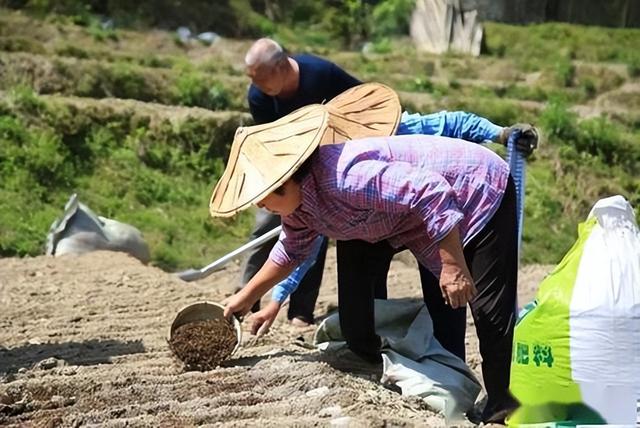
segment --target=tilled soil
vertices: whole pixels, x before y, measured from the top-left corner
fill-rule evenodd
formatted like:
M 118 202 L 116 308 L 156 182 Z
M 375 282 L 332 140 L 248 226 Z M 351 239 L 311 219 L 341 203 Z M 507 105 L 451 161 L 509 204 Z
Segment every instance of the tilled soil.
M 185 283 L 173 276 L 118 253 L 96 252 L 81 256 L 0 259 L 0 425 L 17 427 L 138 426 L 170 427 L 209 426 L 241 427 L 322 426 L 332 424 L 347 426 L 443 426 L 444 419 L 431 411 L 418 399 L 405 397 L 380 385 L 378 368 L 352 362 L 343 355 L 323 354 L 310 346 L 314 328 L 299 329 L 288 324 L 283 310 L 269 334 L 256 340 L 245 331 L 241 348 L 218 368 L 204 372 L 183 370 L 183 364 L 174 357 L 167 341 L 170 326 L 178 310 L 187 304 L 205 300 L 220 301 L 230 294 L 238 280 L 238 266 L 234 264 L 202 281 Z M 394 260 L 389 276 L 389 297 L 419 297 L 421 292 L 415 262 L 405 253 Z M 323 284 L 315 315 L 321 319 L 337 307 L 335 253 L 330 249 Z M 520 270 L 520 304 L 529 301 L 537 284 L 550 268 L 530 266 Z M 474 329 L 469 317 L 467 363 L 479 375 L 479 360 Z

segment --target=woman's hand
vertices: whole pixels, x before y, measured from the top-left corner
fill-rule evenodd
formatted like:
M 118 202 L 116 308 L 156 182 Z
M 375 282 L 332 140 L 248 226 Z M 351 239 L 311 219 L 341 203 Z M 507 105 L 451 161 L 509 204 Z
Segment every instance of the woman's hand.
M 225 306 L 224 313 L 225 318 L 229 319 L 234 314 L 241 316 L 249 312 L 254 303 L 260 299 L 264 294 L 276 284 L 288 276 L 296 266 L 282 267 L 268 259 L 263 266 L 245 286 L 234 295 L 229 298 Z
M 245 291 L 245 289 L 242 289 L 235 294 L 228 298 L 224 310 L 224 318 L 230 319 L 232 315 L 242 316 L 249 312 L 251 308 L 255 302 L 255 300 L 251 298 L 250 294 Z
M 280 309 L 281 304 L 275 301 L 270 301 L 265 307 L 251 316 L 248 320 L 251 324 L 251 331 L 253 335 L 261 336 L 267 332 L 273 323 Z
M 477 291 L 465 263 L 462 267 L 455 263 L 443 264 L 440 279 L 440 285 L 443 297 L 446 303 L 455 309 L 464 306 L 476 295 Z

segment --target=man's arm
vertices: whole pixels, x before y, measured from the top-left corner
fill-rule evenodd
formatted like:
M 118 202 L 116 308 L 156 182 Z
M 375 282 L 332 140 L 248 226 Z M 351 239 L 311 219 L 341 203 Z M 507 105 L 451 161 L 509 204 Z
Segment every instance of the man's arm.
M 494 124 L 489 120 L 468 112 L 459 111 L 453 112 L 444 111 L 436 113 L 423 115 L 418 113 L 412 114 L 405 112 L 402 115 L 397 135 L 403 135 L 418 134 L 442 136 L 462 139 L 473 142 L 482 143 L 489 141 L 498 142 L 502 133 L 504 128 Z
M 272 300 L 282 304 L 298 287 L 300 283 L 310 268 L 314 265 L 323 242 L 325 238 L 322 236 L 318 236 L 313 243 L 313 248 L 309 256 L 300 264 L 296 268 L 287 278 L 277 284 L 274 288 L 272 294 Z
M 447 137 L 458 138 L 477 143 L 483 143 L 489 141 L 507 146 L 509 139 L 513 140 L 518 151 L 529 155 L 538 147 L 538 133 L 535 127 L 529 124 L 519 123 L 506 128 L 494 124 L 489 120 L 471 113 L 461 111 L 451 112 L 444 111 L 427 115 L 403 113 L 396 135 L 418 134 L 443 136 Z

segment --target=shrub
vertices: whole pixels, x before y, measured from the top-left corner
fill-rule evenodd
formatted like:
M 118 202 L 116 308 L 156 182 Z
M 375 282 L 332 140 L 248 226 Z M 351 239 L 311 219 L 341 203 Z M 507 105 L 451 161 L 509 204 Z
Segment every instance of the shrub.
M 46 50 L 42 44 L 37 41 L 23 37 L 0 37 L 0 51 L 11 52 L 26 52 L 36 54 L 42 54 L 46 53 Z
M 587 78 L 582 81 L 581 84 L 587 98 L 594 98 L 597 94 L 597 90 L 596 85 L 592 79 Z
M 607 117 L 599 117 L 582 121 L 579 126 L 580 136 L 576 145 L 579 150 L 586 152 L 597 157 L 611 166 L 617 165 L 622 167 L 631 174 L 637 174 L 640 170 L 640 148 L 637 144 L 637 135 L 630 135 L 623 132 L 620 126 L 612 122 Z
M 422 92 L 433 92 L 434 88 L 434 85 L 431 80 L 425 77 L 425 78 L 416 77 L 411 83 L 408 87 L 410 90 Z
M 109 68 L 110 73 L 106 75 L 106 83 L 108 83 L 113 96 L 120 98 L 125 98 L 136 99 L 146 101 L 151 101 L 156 99 L 154 92 L 150 87 L 148 80 L 140 73 L 136 67 L 124 62 L 118 62 Z
M 562 102 L 555 101 L 544 110 L 540 118 L 540 123 L 550 141 L 555 144 L 569 146 L 577 152 L 590 155 L 611 166 L 620 165 L 633 174 L 638 168 L 640 160 L 640 149 L 633 143 L 634 137 L 625 135 L 619 125 L 615 124 L 605 117 L 592 118 L 578 122 L 576 114 L 569 111 Z
M 96 41 L 100 42 L 109 41 L 113 41 L 117 42 L 119 39 L 119 37 L 116 30 L 104 25 L 96 19 L 91 19 L 87 30 L 93 37 Z
M 540 117 L 540 124 L 551 141 L 557 140 L 572 141 L 576 139 L 578 134 L 577 125 L 577 115 L 569 111 L 564 103 L 559 100 L 553 100 L 542 113 Z
M 636 77 L 640 76 L 640 56 L 636 55 L 633 55 L 629 60 L 627 66 L 628 72 L 631 77 Z
M 347 0 L 339 2 L 330 2 L 322 19 L 322 25 L 326 31 L 330 33 L 333 37 L 342 41 L 343 46 L 352 48 L 366 40 L 371 33 L 370 8 L 369 4 L 360 0 Z
M 48 131 L 28 130 L 20 120 L 10 116 L 1 116 L 0 121 L 0 145 L 3 149 L 0 153 L 0 169 L 4 186 L 18 190 L 22 184 L 29 183 L 32 187 L 33 194 L 40 194 L 46 197 L 45 189 L 67 188 L 72 181 L 75 173 L 73 166 L 69 161 L 69 152 L 60 137 Z
M 573 86 L 575 75 L 575 68 L 571 61 L 563 58 L 558 60 L 555 65 L 556 78 L 557 82 L 560 86 L 568 87 Z
M 24 113 L 35 115 L 40 114 L 46 108 L 44 104 L 30 87 L 22 85 L 18 85 L 11 88 L 8 95 L 8 102 L 11 107 L 15 108 Z
M 231 103 L 229 93 L 223 85 L 219 83 L 215 83 L 214 85 L 209 88 L 208 92 L 209 104 L 209 108 L 216 110 L 223 110 L 229 108 Z
M 497 93 L 495 95 L 504 96 L 510 98 L 529 100 L 540 101 L 546 101 L 549 97 L 549 93 L 543 87 L 535 85 L 528 85 L 510 84 L 504 88 L 504 93 L 501 95 Z
M 497 98 L 480 98 L 476 97 L 460 99 L 454 96 L 447 98 L 447 103 L 443 107 L 449 110 L 462 110 L 472 112 L 488 119 L 497 124 L 504 126 L 519 122 L 533 121 L 529 115 L 515 103 Z
M 230 97 L 226 89 L 220 83 L 211 84 L 209 80 L 202 74 L 195 72 L 189 72 L 181 74 L 176 83 L 176 96 L 178 104 L 189 106 L 197 106 L 214 110 L 222 110 L 227 109 L 230 105 Z
M 135 170 L 135 174 L 133 182 L 133 189 L 136 200 L 144 206 L 151 206 L 155 204 L 161 204 L 169 202 L 171 198 L 172 185 L 169 178 L 146 168 L 140 167 Z
M 526 30 L 519 26 L 505 24 L 485 22 L 485 42 L 487 54 L 499 57 L 510 57 L 514 59 L 522 70 L 532 71 L 554 68 L 554 64 L 559 61 L 565 62 L 559 71 L 560 81 L 566 81 L 567 74 L 566 61 L 577 60 L 593 62 L 602 61 L 632 64 L 638 57 L 636 46 L 640 30 L 631 28 L 625 29 L 618 29 L 593 26 L 584 26 L 559 23 L 545 23 L 526 26 Z
M 377 37 L 402 34 L 408 34 L 409 30 L 409 23 L 411 15 L 415 6 L 415 0 L 389 0 L 379 2 L 373 9 L 372 13 L 373 27 L 373 34 Z
M 578 128 L 580 137 L 575 140 L 575 147 L 580 151 L 586 152 L 592 155 L 601 157 L 608 164 L 616 163 L 622 153 L 619 152 L 620 133 L 617 128 L 606 119 L 602 117 L 598 118 L 581 121 Z
M 74 45 L 66 44 L 66 45 L 56 49 L 56 54 L 62 56 L 67 56 L 82 59 L 86 59 L 90 57 L 90 54 L 84 49 Z
M 387 37 L 382 37 L 374 42 L 372 48 L 373 52 L 377 53 L 378 54 L 384 54 L 389 53 L 392 51 L 392 47 L 391 40 Z

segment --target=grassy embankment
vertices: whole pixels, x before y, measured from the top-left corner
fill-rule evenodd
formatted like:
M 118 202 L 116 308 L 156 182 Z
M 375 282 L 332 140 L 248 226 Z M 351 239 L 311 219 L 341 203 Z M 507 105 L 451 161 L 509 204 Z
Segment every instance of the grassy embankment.
M 139 32 L 78 25 L 60 16 L 37 21 L 17 13 L 2 11 L 0 18 L 0 236 L 0 256 L 40 254 L 46 232 L 73 191 L 97 213 L 133 224 L 142 230 L 151 247 L 153 262 L 167 270 L 202 265 L 243 242 L 252 221 L 248 213 L 230 221 L 211 220 L 206 212 L 210 189 L 222 170 L 227 149 L 236 126 L 249 121 L 244 96 L 247 83 L 240 64 L 249 42 L 223 39 L 208 47 L 196 42 L 182 43 L 171 34 L 159 31 Z M 416 53 L 407 39 L 383 39 L 369 54 L 335 50 L 309 36 L 303 45 L 290 29 L 280 29 L 277 35 L 294 51 L 310 51 L 329 57 L 360 78 L 385 82 L 398 89 L 407 109 L 424 112 L 458 108 L 473 111 L 504 125 L 527 120 L 540 125 L 546 140 L 528 166 L 524 262 L 556 262 L 574 241 L 576 226 L 599 197 L 621 192 L 640 210 L 640 53 L 640 32 L 553 24 L 519 27 L 487 23 L 487 52 L 478 58 L 455 55 L 435 56 Z

